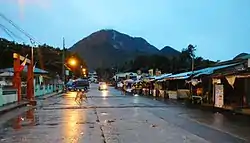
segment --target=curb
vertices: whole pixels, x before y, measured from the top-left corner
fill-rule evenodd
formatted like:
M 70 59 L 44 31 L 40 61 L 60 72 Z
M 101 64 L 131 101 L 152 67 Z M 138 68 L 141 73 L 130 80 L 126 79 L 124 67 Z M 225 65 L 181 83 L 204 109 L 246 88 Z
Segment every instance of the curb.
M 6 113 L 16 109 L 19 108 L 26 106 L 30 103 L 28 102 L 24 102 L 22 103 L 21 103 L 16 106 L 10 107 L 12 108 L 7 108 L 3 110 L 0 110 L 0 116 Z
M 36 98 L 36 99 L 45 100 L 47 99 L 55 96 L 63 93 L 64 92 L 59 92 L 57 93 L 53 93 L 46 97 L 42 97 L 42 96 Z

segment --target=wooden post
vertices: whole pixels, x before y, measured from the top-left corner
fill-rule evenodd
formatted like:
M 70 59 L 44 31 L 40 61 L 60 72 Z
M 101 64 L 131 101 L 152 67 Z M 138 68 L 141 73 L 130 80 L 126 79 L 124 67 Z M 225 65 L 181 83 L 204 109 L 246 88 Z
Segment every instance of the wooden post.
M 18 94 L 17 92 L 18 98 L 18 102 L 22 101 L 21 100 L 21 81 L 19 67 L 20 69 L 20 63 L 21 59 L 22 61 L 26 58 L 16 53 L 13 54 L 14 64 L 14 73 L 13 84 L 16 89 L 17 87 Z M 33 61 L 28 59 L 27 60 L 28 67 L 27 80 L 27 97 L 31 104 L 34 105 L 37 103 L 34 100 L 34 76 L 33 65 Z
M 13 68 L 14 70 L 13 84 L 14 88 L 18 89 L 17 90 L 18 102 L 22 101 L 21 100 L 21 79 L 19 70 L 20 64 L 20 55 L 18 54 L 13 54 L 14 66 Z
M 33 64 L 31 60 L 31 64 L 28 65 L 27 81 L 27 97 L 29 101 L 33 101 L 34 99 L 34 77 Z

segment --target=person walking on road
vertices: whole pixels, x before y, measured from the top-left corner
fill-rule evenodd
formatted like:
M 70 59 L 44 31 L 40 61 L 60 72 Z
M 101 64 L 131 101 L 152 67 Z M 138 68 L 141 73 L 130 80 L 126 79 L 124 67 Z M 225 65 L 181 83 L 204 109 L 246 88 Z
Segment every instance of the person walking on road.
M 75 101 L 80 105 L 84 99 L 85 102 L 87 102 L 87 98 L 86 91 L 87 93 L 86 89 L 82 90 L 84 91 L 78 90 L 77 94 L 75 98 Z
M 124 85 L 122 80 L 119 85 L 120 91 L 121 89 L 121 94 L 123 94 L 123 87 Z
M 126 83 L 124 82 L 122 87 L 123 95 L 126 95 Z

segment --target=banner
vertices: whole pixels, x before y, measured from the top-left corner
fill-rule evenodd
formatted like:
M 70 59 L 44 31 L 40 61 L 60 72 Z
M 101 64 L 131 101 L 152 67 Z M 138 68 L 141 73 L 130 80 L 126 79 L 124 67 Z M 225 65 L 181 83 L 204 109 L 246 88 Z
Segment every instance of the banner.
M 26 65 L 27 61 L 27 59 L 28 55 L 27 54 L 24 60 L 20 66 L 18 71 L 21 72 L 23 71 Z
M 37 62 L 36 62 L 33 67 L 33 72 L 35 72 L 35 70 Z
M 235 82 L 236 76 L 226 76 L 226 78 L 229 84 L 234 88 L 234 84 Z

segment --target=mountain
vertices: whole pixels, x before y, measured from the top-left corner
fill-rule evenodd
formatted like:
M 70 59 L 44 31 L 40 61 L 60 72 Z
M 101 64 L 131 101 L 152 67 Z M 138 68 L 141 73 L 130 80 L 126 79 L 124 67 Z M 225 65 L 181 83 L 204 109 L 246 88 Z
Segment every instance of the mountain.
M 166 46 L 160 50 L 161 54 L 161 55 L 168 56 L 177 56 L 181 53 L 180 52 L 169 46 Z
M 152 55 L 156 54 L 170 56 L 176 55 L 177 51 L 170 47 L 166 47 L 161 50 L 158 49 L 154 46 L 150 44 L 144 39 L 140 37 L 132 37 L 114 30 L 100 30 L 79 41 L 68 50 L 78 53 L 87 63 L 88 67 L 92 69 L 99 68 L 103 68 L 115 66 L 122 64 L 127 61 L 133 59 L 137 56 L 142 55 Z

